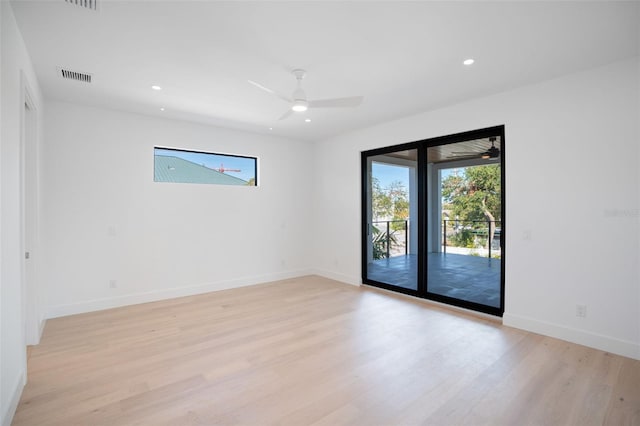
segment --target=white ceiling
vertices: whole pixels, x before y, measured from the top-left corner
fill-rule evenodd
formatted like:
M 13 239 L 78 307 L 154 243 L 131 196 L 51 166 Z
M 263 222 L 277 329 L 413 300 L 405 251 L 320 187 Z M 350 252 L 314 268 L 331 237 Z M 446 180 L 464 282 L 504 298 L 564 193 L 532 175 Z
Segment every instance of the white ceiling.
M 99 0 L 99 12 L 87 10 L 60 0 L 37 1 L 18 0 L 11 3 L 46 98 L 230 127 L 304 140 L 321 140 L 344 132 L 604 64 L 640 54 L 640 2 L 403 2 L 327 1 L 323 2 L 119 1 Z M 295 80 L 289 71 L 303 67 L 308 73 L 303 85 L 310 99 L 364 95 L 360 108 L 312 110 L 296 114 L 283 122 L 277 120 L 288 108 L 287 104 L 247 83 L 250 79 L 288 95 L 295 89 Z M 94 74 L 92 84 L 64 80 L 55 73 L 58 66 Z M 461 63 L 470 56 L 477 62 L 468 68 Z M 150 85 L 160 85 L 163 91 L 152 91 Z

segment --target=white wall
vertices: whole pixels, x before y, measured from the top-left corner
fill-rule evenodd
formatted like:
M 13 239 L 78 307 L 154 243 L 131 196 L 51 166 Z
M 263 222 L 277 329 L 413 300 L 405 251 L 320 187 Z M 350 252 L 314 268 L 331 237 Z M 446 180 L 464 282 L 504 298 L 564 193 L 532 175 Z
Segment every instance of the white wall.
M 316 236 L 315 265 L 319 273 L 355 284 L 360 280 L 360 151 L 491 126 L 505 124 L 506 194 L 506 290 L 504 323 L 640 359 L 639 196 L 638 152 L 640 139 L 639 120 L 640 64 L 637 58 L 550 81 L 383 124 L 315 144 L 315 164 L 334 164 L 325 174 L 319 166 L 315 186 L 315 218 L 325 218 L 326 224 Z M 577 318 L 575 312 L 578 303 L 587 305 L 587 318 Z M 531 231 L 531 240 L 523 240 L 524 231 Z
M 42 107 L 41 96 L 30 60 L 10 6 L 8 2 L 0 1 L 1 74 L 0 91 L 1 95 L 0 114 L 1 125 L 0 138 L 0 231 L 1 239 L 0 258 L 0 423 L 9 425 L 26 379 L 26 356 L 25 315 L 24 308 L 26 303 L 22 282 L 21 213 L 20 203 L 21 143 L 22 132 L 21 115 L 23 110 L 25 87 L 29 87 L 33 100 L 41 119 Z
M 311 145 L 307 143 L 127 113 L 51 101 L 46 103 L 47 113 L 45 119 L 46 146 L 43 155 L 42 239 L 46 258 L 43 273 L 46 278 L 49 317 L 57 316 L 274 280 L 308 273 L 311 206 Z M 161 183 L 153 182 L 153 145 L 192 150 L 254 156 L 259 157 L 259 187 Z M 117 288 L 110 288 L 110 280 L 116 280 Z

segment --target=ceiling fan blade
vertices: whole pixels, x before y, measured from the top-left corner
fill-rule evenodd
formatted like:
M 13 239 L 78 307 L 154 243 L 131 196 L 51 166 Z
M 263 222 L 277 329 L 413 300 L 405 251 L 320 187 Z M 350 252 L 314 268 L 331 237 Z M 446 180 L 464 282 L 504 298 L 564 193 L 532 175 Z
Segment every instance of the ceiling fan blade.
M 293 113 L 292 109 L 288 109 L 278 120 L 280 121 L 285 119 L 292 115 Z
M 271 94 L 275 94 L 275 92 L 273 90 L 266 87 L 256 82 L 251 80 L 247 80 L 248 82 L 258 88 L 267 92 Z
M 286 102 L 293 102 L 293 101 L 285 96 L 278 93 L 273 90 L 266 87 L 256 82 L 251 80 L 247 80 L 249 83 L 260 89 L 277 97 L 285 101 Z
M 309 107 L 314 108 L 320 108 L 343 107 L 356 107 L 360 105 L 363 100 L 363 96 L 356 96 L 354 97 L 337 98 L 329 99 L 325 99 L 309 101 Z
M 453 155 L 481 155 L 484 153 L 480 152 L 454 152 L 456 151 L 450 153 Z

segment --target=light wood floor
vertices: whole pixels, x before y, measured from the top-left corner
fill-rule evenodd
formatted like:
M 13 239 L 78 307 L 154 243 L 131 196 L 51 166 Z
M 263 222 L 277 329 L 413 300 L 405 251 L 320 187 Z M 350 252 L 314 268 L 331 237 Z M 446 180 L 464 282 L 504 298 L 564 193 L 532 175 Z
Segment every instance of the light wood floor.
M 329 425 L 344 424 L 520 425 L 531 424 L 560 425 L 640 424 L 640 361 L 505 327 L 496 322 L 465 315 L 371 289 L 353 287 L 317 277 L 307 277 L 280 282 L 49 320 L 40 345 L 31 350 L 28 369 L 29 379 L 13 422 L 17 425 L 135 425 L 248 424 Z

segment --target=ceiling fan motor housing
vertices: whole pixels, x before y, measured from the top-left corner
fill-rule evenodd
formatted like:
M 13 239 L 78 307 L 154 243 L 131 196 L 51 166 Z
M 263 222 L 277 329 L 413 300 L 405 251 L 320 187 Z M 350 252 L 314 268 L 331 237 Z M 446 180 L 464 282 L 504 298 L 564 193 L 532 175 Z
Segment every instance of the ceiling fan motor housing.
M 302 88 L 298 87 L 299 88 L 296 88 L 292 95 L 293 101 L 302 100 L 306 101 L 307 97 L 306 98 L 306 94 Z

